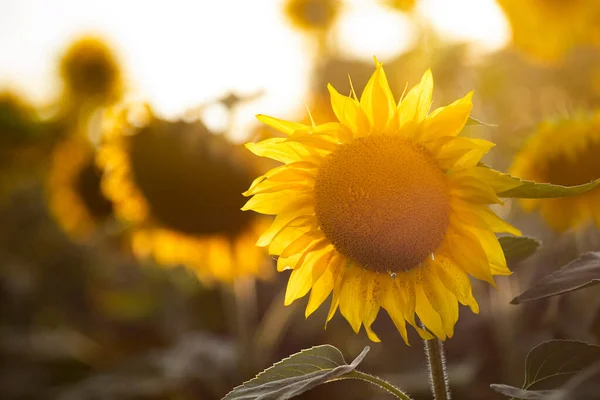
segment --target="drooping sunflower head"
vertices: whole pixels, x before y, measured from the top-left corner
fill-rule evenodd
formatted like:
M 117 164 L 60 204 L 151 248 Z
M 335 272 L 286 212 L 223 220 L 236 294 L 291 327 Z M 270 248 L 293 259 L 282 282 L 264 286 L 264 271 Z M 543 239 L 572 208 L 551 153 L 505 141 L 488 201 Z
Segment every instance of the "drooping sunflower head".
M 71 101 L 76 102 L 80 101 L 93 102 L 99 104 L 106 104 L 116 101 L 121 96 L 122 88 L 122 77 L 118 62 L 111 50 L 104 41 L 96 37 L 86 36 L 71 44 L 62 58 L 60 64 L 60 72 L 67 95 Z
M 251 180 L 253 170 L 239 150 L 222 136 L 214 135 L 200 122 L 168 121 L 154 116 L 148 108 L 138 109 L 137 118 L 133 107 L 111 109 L 98 160 L 106 172 L 104 191 L 115 203 L 117 215 L 134 225 L 133 251 L 141 257 L 151 256 L 160 263 L 168 265 L 185 264 L 195 269 L 201 277 L 229 280 L 241 275 L 262 273 L 263 254 L 252 246 L 262 223 L 259 219 L 240 210 L 244 200 L 240 193 L 245 189 Z
M 285 13 L 291 24 L 299 30 L 311 32 L 325 32 L 329 30 L 335 22 L 338 16 L 340 9 L 340 0 L 286 0 L 285 9 Z
M 57 145 L 53 153 L 48 179 L 47 188 L 50 210 L 62 229 L 71 237 L 76 240 L 85 240 L 95 233 L 102 223 L 112 217 L 113 208 L 111 202 L 102 194 L 100 185 L 101 179 L 101 172 L 95 162 L 93 147 L 86 141 L 79 139 L 73 139 Z
M 566 186 L 573 186 L 585 184 L 600 178 L 600 112 L 593 115 L 580 115 L 571 118 L 541 123 L 521 151 L 515 158 L 511 170 L 512 174 L 523 179 Z M 594 222 L 600 228 L 600 191 L 595 189 L 578 196 L 553 199 L 523 199 L 519 202 L 527 212 L 538 209 L 542 217 L 550 227 L 559 232 L 583 228 L 590 222 Z
M 305 315 L 311 315 L 332 293 L 332 300 L 327 320 L 331 319 L 338 308 L 357 333 L 363 325 L 371 340 L 379 340 L 371 327 L 382 307 L 388 312 L 402 336 L 407 341 L 406 320 L 424 337 L 451 338 L 458 315 L 458 302 L 478 312 L 478 305 L 472 294 L 468 275 L 493 283 L 493 276 L 511 274 L 494 232 L 521 233 L 489 210 L 488 204 L 501 203 L 496 194 L 516 184 L 505 180 L 498 172 L 479 165 L 480 158 L 494 145 L 488 141 L 459 136 L 472 108 L 471 93 L 449 105 L 430 112 L 433 86 L 432 73 L 427 71 L 420 82 L 396 104 L 382 66 L 376 61 L 376 69 L 359 98 L 342 96 L 330 85 L 331 104 L 338 121 L 316 125 L 308 125 L 259 116 L 260 120 L 288 136 L 246 145 L 253 153 L 279 161 L 284 164 L 256 179 L 245 194 L 252 197 L 243 208 L 277 216 L 256 244 L 268 247 L 271 254 L 278 255 L 278 270 L 292 269 L 285 298 L 286 305 L 311 292 Z M 416 316 L 425 325 L 425 330 L 416 325 Z
M 599 45 L 600 33 L 600 4 L 594 0 L 498 0 L 510 23 L 512 30 L 513 41 L 516 46 L 528 54 L 542 61 L 555 61 L 575 46 L 595 43 Z

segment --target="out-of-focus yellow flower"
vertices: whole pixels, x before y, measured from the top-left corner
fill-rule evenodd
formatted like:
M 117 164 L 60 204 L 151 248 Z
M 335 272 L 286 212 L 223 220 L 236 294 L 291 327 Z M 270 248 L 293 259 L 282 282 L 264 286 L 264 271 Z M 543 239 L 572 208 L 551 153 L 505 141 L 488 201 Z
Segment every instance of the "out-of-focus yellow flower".
M 585 184 L 600 177 L 600 112 L 592 116 L 578 116 L 571 119 L 542 122 L 519 154 L 515 157 L 511 173 L 523 179 L 568 186 Z M 595 189 L 584 194 L 573 197 L 550 199 L 523 199 L 519 201 L 527 212 L 538 209 L 544 220 L 554 229 L 559 232 L 581 228 L 587 223 L 595 221 L 596 226 L 600 227 L 600 190 Z
M 388 3 L 387 4 L 394 9 L 398 10 L 402 12 L 409 12 L 413 10 L 415 6 L 416 2 L 416 0 L 390 0 L 386 2 Z
M 272 158 L 285 164 L 257 178 L 244 195 L 252 196 L 243 209 L 277 216 L 256 244 L 268 247 L 270 253 L 278 256 L 278 271 L 292 269 L 284 302 L 289 304 L 311 292 L 305 315 L 310 315 L 333 293 L 328 319 L 332 318 L 338 308 L 357 333 L 363 324 L 367 333 L 374 342 L 379 340 L 371 328 L 382 306 L 387 311 L 403 338 L 407 342 L 406 320 L 425 338 L 452 336 L 458 316 L 458 302 L 478 313 L 478 305 L 472 294 L 469 275 L 493 283 L 495 275 L 509 275 L 504 255 L 494 232 L 507 232 L 519 235 L 519 231 L 499 218 L 488 208 L 488 204 L 501 203 L 496 194 L 519 184 L 492 170 L 478 165 L 481 157 L 494 145 L 488 141 L 459 136 L 472 108 L 471 93 L 447 106 L 429 113 L 433 87 L 432 72 L 427 71 L 419 84 L 407 92 L 397 105 L 381 64 L 376 63 L 376 69 L 360 98 L 342 96 L 330 85 L 331 104 L 338 121 L 311 126 L 260 115 L 259 120 L 287 135 L 246 145 L 256 155 Z M 416 314 L 428 330 L 416 326 Z
M 569 50 L 576 46 L 586 44 L 600 44 L 600 3 L 596 0 L 498 0 L 506 15 L 512 28 L 513 41 L 516 46 L 527 53 L 543 61 L 555 61 L 563 56 Z
M 287 0 L 285 6 L 285 13 L 291 23 L 298 29 L 307 32 L 317 32 L 322 33 L 328 31 L 334 24 L 339 14 L 341 4 L 341 0 Z
M 73 107 L 80 107 L 93 108 L 99 105 L 108 105 L 120 99 L 123 89 L 123 83 L 119 65 L 111 50 L 103 40 L 90 36 L 86 36 L 73 43 L 62 57 L 60 64 L 60 73 L 63 81 L 65 93 L 65 100 Z
M 101 173 L 95 162 L 94 155 L 94 150 L 90 142 L 77 138 L 58 144 L 53 153 L 48 179 L 47 188 L 50 210 L 62 229 L 71 237 L 76 240 L 83 240 L 87 239 L 96 232 L 100 224 L 112 216 L 113 207 L 110 201 L 102 194 L 100 185 L 101 179 Z
M 221 136 L 211 134 L 201 122 L 171 122 L 155 117 L 149 107 L 118 106 L 107 111 L 102 143 L 98 155 L 98 162 L 104 169 L 103 190 L 114 203 L 117 216 L 132 223 L 133 235 L 132 244 L 134 253 L 141 258 L 151 257 L 163 265 L 185 265 L 192 268 L 201 279 L 227 281 L 244 275 L 265 277 L 268 273 L 264 252 L 253 245 L 265 225 L 264 220 L 240 211 L 244 201 L 241 193 L 247 186 L 254 172 L 241 149 L 233 145 Z

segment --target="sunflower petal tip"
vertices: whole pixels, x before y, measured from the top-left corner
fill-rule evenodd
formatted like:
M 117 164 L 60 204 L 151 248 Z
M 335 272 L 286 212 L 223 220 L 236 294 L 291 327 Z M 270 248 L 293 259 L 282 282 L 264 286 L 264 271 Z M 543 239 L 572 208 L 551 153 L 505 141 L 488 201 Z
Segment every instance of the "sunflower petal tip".
M 382 63 L 380 62 L 379 61 L 375 55 L 373 57 L 375 66 L 377 67 L 375 68 L 380 68 L 382 67 Z

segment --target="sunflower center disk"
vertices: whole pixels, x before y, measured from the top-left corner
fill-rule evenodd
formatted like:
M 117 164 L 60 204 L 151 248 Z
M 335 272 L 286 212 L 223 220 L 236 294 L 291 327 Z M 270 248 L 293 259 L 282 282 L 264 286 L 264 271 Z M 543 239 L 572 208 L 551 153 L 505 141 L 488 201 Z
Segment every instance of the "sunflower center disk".
M 129 149 L 133 175 L 136 184 L 148 203 L 153 217 L 169 228 L 181 233 L 201 235 L 220 234 L 234 236 L 244 229 L 252 220 L 252 215 L 240 210 L 245 200 L 241 193 L 246 190 L 251 181 L 250 171 L 236 159 L 228 144 L 215 135 L 199 132 L 199 127 L 189 126 L 183 123 L 158 122 L 130 137 Z
M 417 266 L 436 250 L 445 236 L 449 221 L 450 197 L 444 173 L 431 155 L 417 145 L 398 137 L 382 136 L 370 136 L 341 146 L 325 160 L 318 173 L 315 186 L 316 198 L 316 215 L 321 229 L 338 251 L 363 267 L 376 272 L 396 272 L 407 271 Z

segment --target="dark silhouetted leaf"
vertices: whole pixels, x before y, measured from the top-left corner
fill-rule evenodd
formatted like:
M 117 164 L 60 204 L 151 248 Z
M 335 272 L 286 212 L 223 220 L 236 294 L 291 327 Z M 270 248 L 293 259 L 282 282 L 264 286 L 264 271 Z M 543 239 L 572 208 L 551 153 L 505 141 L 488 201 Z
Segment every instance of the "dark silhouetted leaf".
M 499 242 L 502 248 L 509 266 L 525 259 L 535 253 L 540 246 L 541 242 L 533 238 L 529 237 L 503 236 L 499 238 Z
M 575 375 L 583 370 L 600 361 L 600 346 L 588 344 L 580 341 L 560 340 L 552 340 L 541 344 L 531 350 L 527 356 L 525 374 L 525 382 L 523 388 L 527 390 L 546 390 L 559 388 Z
M 590 252 L 584 254 L 564 267 L 539 280 L 530 288 L 523 293 L 512 300 L 511 303 L 516 304 L 557 295 L 576 290 L 600 283 L 600 252 Z
M 330 345 L 320 345 L 297 353 L 275 364 L 242 385 L 235 388 L 225 396 L 224 400 L 255 400 L 283 400 L 296 396 L 330 380 L 339 378 L 352 372 L 358 366 L 369 350 L 369 346 L 365 348 L 351 364 L 346 363 L 341 352 L 336 348 Z
M 555 394 L 555 391 L 550 390 L 534 391 L 526 390 L 506 385 L 500 384 L 491 384 L 490 386 L 493 390 L 506 396 L 514 399 L 531 400 L 539 400 L 548 399 L 551 395 Z
M 596 363 L 596 364 L 577 375 L 567 382 L 550 400 L 597 400 L 600 396 L 600 363 Z

